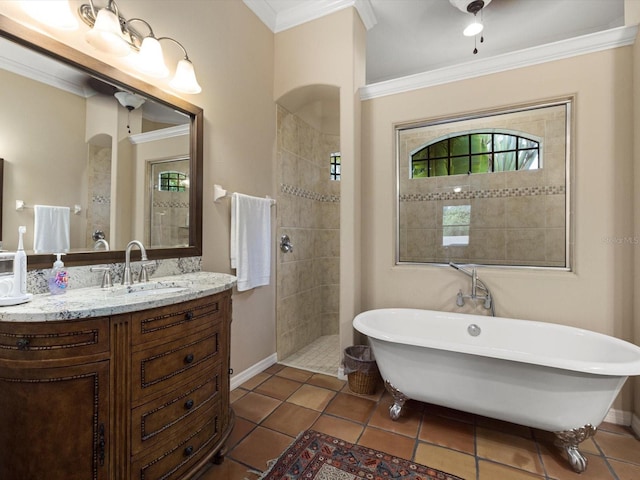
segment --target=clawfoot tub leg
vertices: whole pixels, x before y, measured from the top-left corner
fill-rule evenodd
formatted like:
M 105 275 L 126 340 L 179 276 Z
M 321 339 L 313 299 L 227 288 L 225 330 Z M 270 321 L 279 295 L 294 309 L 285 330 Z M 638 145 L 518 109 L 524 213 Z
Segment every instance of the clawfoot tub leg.
M 578 473 L 581 473 L 585 471 L 587 466 L 587 459 L 578 449 L 578 445 L 585 440 L 596 434 L 596 427 L 588 424 L 583 427 L 560 432 L 555 432 L 556 438 L 555 444 L 565 450 L 568 456 L 569 462 L 574 471 Z
M 392 385 L 389 381 L 385 380 L 385 387 L 387 391 L 391 394 L 394 399 L 394 403 L 389 409 L 390 416 L 392 420 L 396 420 L 400 417 L 401 411 L 405 403 L 409 398 Z

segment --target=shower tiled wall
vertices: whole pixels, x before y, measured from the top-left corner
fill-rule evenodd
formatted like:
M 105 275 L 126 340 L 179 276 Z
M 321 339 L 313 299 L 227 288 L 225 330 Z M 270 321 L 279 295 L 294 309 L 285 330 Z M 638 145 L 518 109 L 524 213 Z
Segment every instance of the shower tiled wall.
M 310 125 L 297 116 L 278 106 L 277 115 L 277 153 L 279 190 L 278 195 L 278 239 L 285 234 L 289 236 L 294 247 L 292 253 L 282 253 L 278 248 L 277 267 L 277 358 L 284 359 L 322 335 L 338 334 L 339 320 L 339 236 L 340 182 L 330 180 L 330 154 L 340 150 L 340 136 L 326 134 Z
M 95 231 L 99 230 L 105 233 L 105 240 L 109 241 L 110 230 L 111 166 L 112 148 L 89 144 L 88 173 L 88 189 L 89 195 L 88 202 L 87 217 L 86 246 L 90 247 L 94 244 L 93 235 Z

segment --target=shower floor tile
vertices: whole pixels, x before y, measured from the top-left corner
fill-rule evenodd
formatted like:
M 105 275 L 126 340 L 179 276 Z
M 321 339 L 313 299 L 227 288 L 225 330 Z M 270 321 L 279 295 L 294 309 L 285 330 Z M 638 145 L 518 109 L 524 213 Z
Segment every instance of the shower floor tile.
M 337 376 L 341 361 L 341 355 L 338 335 L 328 335 L 320 337 L 305 347 L 280 362 L 283 365 L 332 376 Z

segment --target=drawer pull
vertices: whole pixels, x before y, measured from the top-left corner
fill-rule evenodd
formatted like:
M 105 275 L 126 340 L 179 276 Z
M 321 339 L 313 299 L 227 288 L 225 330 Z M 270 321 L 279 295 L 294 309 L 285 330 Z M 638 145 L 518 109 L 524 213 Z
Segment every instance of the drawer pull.
M 193 454 L 194 448 L 193 446 L 189 446 L 184 449 L 184 454 L 185 456 L 189 456 Z
M 29 339 L 25 338 L 20 338 L 16 343 L 18 350 L 27 350 L 29 346 L 30 342 Z
M 187 312 L 186 311 L 185 318 L 188 322 L 194 318 L 194 313 L 191 311 Z
M 187 364 L 189 364 L 193 362 L 194 360 L 194 356 L 193 354 L 189 354 L 185 356 L 184 361 Z
M 190 410 L 194 405 L 194 403 L 195 403 L 193 399 L 190 399 L 185 402 L 184 406 L 186 410 Z
M 105 448 L 106 444 L 105 437 L 105 426 L 101 423 L 99 427 L 99 436 L 98 447 L 99 465 L 104 467 L 105 459 Z

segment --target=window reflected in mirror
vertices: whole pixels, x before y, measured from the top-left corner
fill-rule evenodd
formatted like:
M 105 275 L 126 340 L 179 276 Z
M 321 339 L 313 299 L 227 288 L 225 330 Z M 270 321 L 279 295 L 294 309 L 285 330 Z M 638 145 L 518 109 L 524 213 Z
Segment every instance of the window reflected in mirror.
M 397 263 L 468 263 L 489 265 L 560 268 L 570 269 L 569 208 L 569 139 L 572 99 L 568 98 L 543 104 L 488 113 L 396 126 L 398 174 L 397 217 Z

